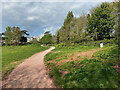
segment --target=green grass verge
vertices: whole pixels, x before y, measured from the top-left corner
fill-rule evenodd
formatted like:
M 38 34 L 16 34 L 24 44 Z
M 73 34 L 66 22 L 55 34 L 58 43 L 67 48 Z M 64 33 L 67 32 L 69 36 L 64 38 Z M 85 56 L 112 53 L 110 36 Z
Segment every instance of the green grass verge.
M 77 47 L 72 47 L 68 48 L 70 47 L 66 47 L 60 48 L 56 47 L 56 49 L 55 49 L 51 52 L 46 55 L 45 58 L 45 62 L 53 60 L 59 61 L 65 59 L 67 59 L 67 56 L 72 57 L 75 53 L 79 52 L 77 53 L 84 51 L 88 51 L 93 49 L 97 49 L 99 47 L 91 46 L 75 46 Z M 59 58 L 59 59 L 58 60 L 58 58 Z
M 2 72 L 4 75 L 2 76 L 7 75 L 7 73 L 14 69 L 17 65 L 24 61 L 24 59 L 25 59 L 36 53 L 44 50 L 50 48 L 48 47 L 41 47 L 40 44 L 30 44 L 32 45 L 17 46 L 12 46 L 4 47 L 6 46 L 2 47 Z
M 95 57 L 97 57 L 97 59 L 87 59 L 79 60 L 68 62 L 64 62 L 60 65 L 58 65 L 55 63 L 49 63 L 46 61 L 54 60 L 59 57 L 67 55 L 67 53 L 71 53 L 79 51 L 90 50 L 95 47 L 76 47 L 73 49 L 67 49 L 63 48 L 59 49 L 57 48 L 50 53 L 45 56 L 46 65 L 47 65 L 50 70 L 50 77 L 54 77 L 55 79 L 55 85 L 59 87 L 68 88 L 118 88 L 119 86 L 119 81 L 120 83 L 119 77 L 118 79 L 119 74 L 113 66 L 117 64 L 118 64 L 118 46 L 116 45 L 112 46 L 105 46 L 103 50 L 98 52 L 93 55 Z M 67 72 L 64 76 L 63 74 L 66 70 Z M 61 51 L 63 52 L 60 52 Z M 54 56 L 55 55 L 57 56 Z

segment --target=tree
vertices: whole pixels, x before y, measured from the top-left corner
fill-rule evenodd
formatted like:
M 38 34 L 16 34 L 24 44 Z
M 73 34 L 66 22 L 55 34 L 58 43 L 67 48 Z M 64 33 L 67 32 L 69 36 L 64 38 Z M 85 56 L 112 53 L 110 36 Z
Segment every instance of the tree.
M 14 44 L 14 45 L 18 45 L 22 36 L 22 32 L 21 32 L 19 27 L 15 27 L 15 25 L 12 29 L 12 40 Z
M 30 40 L 30 43 L 38 43 L 38 41 L 36 37 L 32 37 L 31 36 L 32 40 Z
M 64 29 L 66 30 L 65 34 L 66 32 L 66 41 L 69 41 L 70 39 L 70 24 L 73 19 L 74 16 L 73 15 L 72 11 L 70 12 L 69 10 L 67 17 L 64 22 Z
M 47 31 L 43 34 L 45 35 L 50 33 L 50 31 Z
M 15 27 L 15 26 L 11 28 L 9 25 L 6 29 L 5 34 L 5 44 L 7 45 L 11 45 L 12 44 L 17 45 L 21 42 L 27 42 L 27 37 L 24 37 L 24 35 L 29 35 L 26 30 L 22 30 L 22 32 L 19 27 Z
M 20 43 L 27 42 L 27 38 L 23 36 L 20 38 L 20 42 L 22 42 Z
M 27 42 L 27 37 L 23 36 L 26 35 L 28 36 L 29 34 L 28 35 L 27 30 L 23 30 L 21 31 L 22 35 L 20 39 L 21 44 L 22 43 Z
M 90 14 L 92 15 L 90 16 L 88 22 L 88 26 L 87 30 L 95 40 L 103 40 L 105 38 L 110 39 L 110 36 L 113 31 L 113 27 L 115 24 L 115 16 L 114 18 L 112 11 L 113 13 L 113 8 L 110 7 L 110 3 L 104 2 L 106 3 L 102 3 L 100 7 L 95 8 L 94 12 Z
M 74 43 L 78 43 L 86 40 L 84 40 L 85 38 L 85 36 L 88 37 L 87 35 L 89 34 L 86 35 L 85 32 L 86 32 L 87 20 L 87 14 L 86 16 L 83 12 L 82 16 L 78 17 L 79 18 L 74 18 L 71 24 L 70 37 L 71 42 Z M 86 38 L 86 39 L 87 39 L 88 38 Z
M 52 43 L 55 44 L 57 43 L 57 39 L 55 38 L 57 38 L 56 35 L 53 35 L 52 38 Z
M 114 30 L 115 28 L 114 36 L 118 44 L 119 37 L 120 39 L 120 34 L 118 33 L 120 33 L 119 29 L 120 31 L 119 26 L 120 20 L 120 16 L 119 12 L 120 14 L 120 9 L 118 9 L 120 5 L 120 2 L 119 2 L 115 1 L 117 2 L 112 2 L 111 6 L 114 10 L 113 15 L 116 16 L 115 19 L 115 26 Z
M 92 39 L 89 39 L 90 35 L 85 33 L 89 33 L 87 32 L 86 32 L 88 17 L 89 19 L 90 15 L 85 15 L 83 11 L 83 13 L 80 17 L 76 18 L 73 18 L 73 16 L 72 12 L 68 12 L 67 18 L 65 20 L 63 26 L 59 29 L 58 33 L 57 33 L 59 37 L 57 39 L 59 38 L 59 42 L 63 42 L 68 44 L 73 43 L 78 43 L 84 41 L 88 41 Z
M 57 44 L 59 44 L 59 39 L 60 35 L 59 37 L 59 31 L 57 31 Z
M 71 27 L 70 23 L 72 22 L 74 16 L 73 15 L 72 11 L 69 11 L 65 20 L 64 19 L 64 23 L 63 26 L 60 28 L 59 33 L 59 37 L 60 35 L 59 40 L 61 42 L 66 42 L 70 40 L 70 25 Z
M 72 21 L 74 16 L 72 12 L 73 11 L 69 11 L 67 17 L 64 21 L 64 23 L 63 27 L 66 28 L 67 28 L 67 27 L 71 22 Z
M 45 34 L 41 39 L 41 41 L 42 43 L 48 45 L 46 44 L 51 44 L 52 42 L 52 35 L 50 34 Z
M 21 30 L 22 36 L 26 35 L 30 35 L 26 32 L 29 32 L 26 30 Z
M 6 29 L 5 34 L 5 43 L 6 45 L 10 45 L 11 43 L 12 36 L 11 27 L 9 25 Z

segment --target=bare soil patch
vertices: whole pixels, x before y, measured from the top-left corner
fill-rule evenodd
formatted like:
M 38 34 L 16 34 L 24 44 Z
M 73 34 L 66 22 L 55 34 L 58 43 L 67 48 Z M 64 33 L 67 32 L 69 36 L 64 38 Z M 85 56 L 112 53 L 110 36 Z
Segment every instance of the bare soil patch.
M 99 49 L 94 49 L 90 51 L 81 52 L 79 53 L 75 53 L 73 57 L 72 56 L 72 60 L 69 56 L 67 60 L 66 59 L 64 60 L 59 61 L 51 60 L 53 61 L 48 61 L 48 63 L 56 63 L 57 65 L 61 65 L 62 62 L 68 62 L 73 61 L 80 60 L 85 57 L 85 58 L 90 59 L 94 58 L 92 57 L 93 53 L 97 52 L 101 50 L 103 50 L 103 48 L 97 48 Z M 79 60 L 78 58 L 79 56 Z

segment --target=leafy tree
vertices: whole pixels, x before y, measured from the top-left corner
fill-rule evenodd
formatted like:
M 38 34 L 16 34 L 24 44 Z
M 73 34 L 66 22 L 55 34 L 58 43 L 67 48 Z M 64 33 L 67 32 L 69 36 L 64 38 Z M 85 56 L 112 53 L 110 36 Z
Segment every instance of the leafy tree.
M 87 30 L 95 40 L 103 40 L 105 38 L 110 39 L 110 36 L 113 31 L 113 27 L 115 24 L 115 18 L 112 12 L 113 12 L 114 9 L 110 7 L 110 3 L 104 2 L 106 3 L 102 3 L 100 7 L 95 8 L 94 12 L 90 14 L 92 15 L 90 16 L 88 22 L 88 26 Z
M 57 43 L 57 39 L 55 38 L 57 38 L 56 35 L 53 35 L 52 38 L 52 43 L 55 44 Z
M 83 41 L 87 41 L 91 39 L 88 38 L 90 38 L 89 34 L 86 34 L 86 30 L 88 18 L 87 15 L 86 16 L 83 12 L 82 16 L 81 16 L 77 18 L 73 18 L 73 14 L 70 12 L 68 12 L 67 18 L 65 20 L 63 25 L 59 31 L 58 30 L 59 37 L 57 39 L 59 38 L 59 42 L 68 43 L 66 44 L 74 43 L 78 43 Z
M 43 34 L 45 35 L 50 33 L 50 31 L 47 31 Z
M 71 42 L 74 43 L 79 43 L 81 41 L 80 37 L 76 31 L 72 31 L 74 32 L 71 32 L 70 39 Z
M 13 32 L 12 36 L 12 40 L 14 44 L 14 45 L 18 45 L 22 36 L 22 32 L 21 32 L 19 27 L 15 27 L 15 25 L 12 29 L 12 34 Z
M 27 30 L 23 30 L 21 31 L 22 35 L 20 39 L 21 44 L 22 43 L 27 42 L 27 37 L 23 36 L 26 35 L 28 36 L 29 34 L 28 35 Z
M 22 36 L 26 35 L 30 35 L 26 32 L 29 32 L 26 30 L 21 30 Z
M 24 43 L 22 42 L 27 42 L 27 37 L 22 36 L 20 39 L 20 42 Z
M 120 17 L 119 14 L 120 16 L 119 12 L 120 14 L 120 9 L 117 8 L 120 6 L 120 2 L 112 2 L 111 6 L 114 10 L 113 14 L 115 17 L 115 25 L 114 30 L 115 28 L 114 36 L 118 44 L 118 39 L 120 38 L 120 34 L 119 36 L 120 30 L 119 32 L 120 28 L 119 30 Z
M 57 44 L 59 44 L 59 39 L 60 35 L 59 37 L 59 31 L 57 31 Z
M 88 20 L 90 18 L 90 14 L 88 14 L 87 17 Z
M 38 43 L 38 42 L 37 38 L 33 37 L 32 36 L 32 41 L 31 39 L 30 43 Z
M 9 25 L 6 29 L 5 34 L 5 43 L 6 45 L 10 45 L 11 43 L 12 36 L 11 27 Z
M 73 18 L 73 16 L 72 12 L 69 11 L 67 16 L 62 27 L 58 30 L 56 37 L 57 43 L 59 40 L 60 44 L 62 42 L 67 44 L 69 41 L 69 45 L 71 43 L 76 43 L 87 42 L 93 40 L 103 40 L 105 38 L 110 39 L 112 36 L 114 30 L 117 35 L 117 30 L 115 31 L 114 25 L 116 24 L 116 28 L 117 26 L 116 21 L 117 23 L 116 16 L 116 8 L 117 4 L 105 3 L 107 2 L 103 3 L 98 7 L 94 8 L 92 8 L 90 12 L 92 13 L 87 15 L 86 15 L 83 13 L 80 17 L 76 18 Z
M 84 14 L 78 18 L 74 18 L 72 23 L 71 24 L 71 32 L 70 30 L 71 34 L 70 32 L 70 38 L 72 42 L 77 43 L 81 42 L 85 40 L 85 37 L 87 37 L 89 35 L 87 34 L 86 33 L 87 20 L 87 16 Z M 88 38 L 86 38 L 86 39 L 87 39 Z
M 12 44 L 17 45 L 21 42 L 27 42 L 27 37 L 24 37 L 24 35 L 29 35 L 26 30 L 22 30 L 22 32 L 19 27 L 15 27 L 15 26 L 11 28 L 9 25 L 6 29 L 5 34 L 5 44 L 8 45 Z
M 41 39 L 41 41 L 42 43 L 48 45 L 46 44 L 51 44 L 52 42 L 52 35 L 50 34 L 45 34 Z

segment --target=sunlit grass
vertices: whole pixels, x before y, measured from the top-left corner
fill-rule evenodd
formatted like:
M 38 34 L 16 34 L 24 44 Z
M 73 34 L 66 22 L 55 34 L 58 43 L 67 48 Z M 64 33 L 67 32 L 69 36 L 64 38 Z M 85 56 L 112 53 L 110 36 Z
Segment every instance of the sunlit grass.
M 119 79 L 118 77 L 119 75 L 116 69 L 112 67 L 118 64 L 118 48 L 117 44 L 116 46 L 112 45 L 114 46 L 105 45 L 107 46 L 104 46 L 103 50 L 97 52 L 92 55 L 97 58 L 93 59 L 90 59 L 84 58 L 81 60 L 80 61 L 78 57 L 78 60 L 74 61 L 66 62 L 62 62 L 59 66 L 59 64 L 52 62 L 54 63 L 49 63 L 48 61 L 56 60 L 62 56 L 61 60 L 64 56 L 70 54 L 70 56 L 74 53 L 77 52 L 88 51 L 92 49 L 96 49 L 97 47 L 84 46 L 82 47 L 72 47 L 75 49 L 61 48 L 57 48 L 50 53 L 45 56 L 46 65 L 48 66 L 48 69 L 50 69 L 50 77 L 54 77 L 55 79 L 55 84 L 57 87 L 70 88 L 118 88 L 119 86 Z M 56 52 L 59 51 L 58 53 L 53 53 Z M 63 73 L 68 72 L 65 74 Z M 58 62 L 60 61 L 59 59 Z M 69 53 L 73 53 L 71 54 Z
M 46 55 L 45 57 L 45 61 L 48 61 L 55 60 L 55 59 L 59 61 L 63 59 L 61 58 L 67 59 L 67 56 L 73 57 L 71 56 L 75 55 L 73 54 L 77 52 L 88 51 L 93 49 L 97 49 L 99 47 L 91 46 L 78 46 L 74 47 L 71 48 L 67 47 L 60 48 L 56 47 L 56 49 L 55 49 L 51 52 Z M 58 51 L 58 52 L 57 53 L 57 51 Z M 58 60 L 58 58 L 59 58 L 59 59 Z
M 12 70 L 14 68 L 19 64 L 25 60 L 25 59 L 38 52 L 42 51 L 46 49 L 48 49 L 48 47 L 41 47 L 40 44 L 34 44 L 30 45 L 18 46 L 12 46 L 4 47 L 6 46 L 2 47 L 2 72 L 5 73 Z

